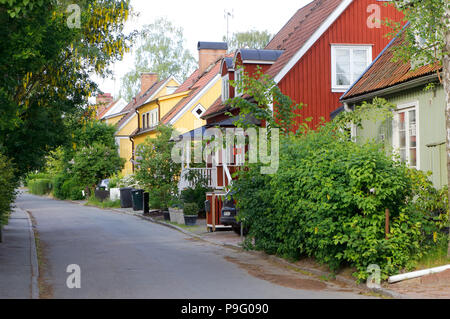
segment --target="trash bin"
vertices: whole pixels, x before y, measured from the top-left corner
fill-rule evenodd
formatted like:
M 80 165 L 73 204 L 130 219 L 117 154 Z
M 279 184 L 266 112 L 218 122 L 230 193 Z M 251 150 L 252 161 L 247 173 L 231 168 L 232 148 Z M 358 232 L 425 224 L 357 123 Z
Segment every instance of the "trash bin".
M 143 197 L 144 191 L 141 189 L 137 189 L 139 190 L 132 190 L 132 206 L 134 211 L 138 211 L 143 210 Z
M 121 207 L 124 208 L 131 208 L 132 206 L 132 196 L 131 191 L 134 189 L 132 188 L 121 188 L 120 191 L 120 197 Z
M 143 197 L 143 208 L 144 214 L 148 214 L 149 212 L 149 194 L 148 192 L 144 192 Z

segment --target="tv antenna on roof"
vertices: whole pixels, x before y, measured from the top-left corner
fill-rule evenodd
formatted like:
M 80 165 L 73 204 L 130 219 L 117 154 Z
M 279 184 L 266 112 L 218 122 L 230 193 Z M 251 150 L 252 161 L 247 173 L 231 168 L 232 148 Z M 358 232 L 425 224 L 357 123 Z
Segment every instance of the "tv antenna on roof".
M 229 42 L 229 20 L 230 18 L 234 18 L 234 9 L 233 9 L 230 11 L 224 10 L 224 16 L 226 20 L 227 24 L 227 31 L 226 38 L 228 44 Z

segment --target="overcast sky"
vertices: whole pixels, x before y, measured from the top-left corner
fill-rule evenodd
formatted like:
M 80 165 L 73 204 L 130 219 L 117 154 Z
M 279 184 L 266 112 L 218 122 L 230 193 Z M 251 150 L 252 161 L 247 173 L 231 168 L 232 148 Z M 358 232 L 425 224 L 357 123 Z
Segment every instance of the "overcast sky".
M 224 10 L 233 12 L 234 17 L 229 19 L 229 29 L 230 35 L 234 32 L 246 31 L 251 29 L 266 30 L 273 34 L 279 31 L 293 14 L 300 8 L 312 0 L 228 0 L 224 1 L 210 0 L 195 0 L 191 1 L 181 0 L 130 0 L 134 10 L 139 13 L 139 18 L 128 21 L 127 30 L 139 29 L 142 25 L 151 23 L 158 17 L 165 17 L 174 24 L 183 28 L 186 41 L 186 46 L 196 58 L 197 56 L 197 41 L 222 41 L 222 37 L 226 34 L 227 27 Z M 120 78 L 133 67 L 133 58 L 131 53 L 124 57 L 124 60 L 114 64 L 115 79 L 97 80 L 101 90 L 106 93 L 111 93 L 117 97 L 120 89 Z

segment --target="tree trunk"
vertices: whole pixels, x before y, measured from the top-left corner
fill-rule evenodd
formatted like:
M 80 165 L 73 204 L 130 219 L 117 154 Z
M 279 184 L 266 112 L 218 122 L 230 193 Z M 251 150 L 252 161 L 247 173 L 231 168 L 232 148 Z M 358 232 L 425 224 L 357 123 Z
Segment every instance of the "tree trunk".
M 449 55 L 450 49 L 450 29 L 447 33 L 445 38 L 446 42 L 446 50 L 447 54 L 444 56 L 443 63 L 443 80 L 444 92 L 446 100 L 446 118 L 447 140 L 447 161 L 448 179 L 449 195 L 448 193 L 449 199 L 450 204 L 450 53 Z M 450 230 L 449 232 L 448 256 L 450 257 Z M 450 219 L 450 209 L 449 211 L 449 221 Z

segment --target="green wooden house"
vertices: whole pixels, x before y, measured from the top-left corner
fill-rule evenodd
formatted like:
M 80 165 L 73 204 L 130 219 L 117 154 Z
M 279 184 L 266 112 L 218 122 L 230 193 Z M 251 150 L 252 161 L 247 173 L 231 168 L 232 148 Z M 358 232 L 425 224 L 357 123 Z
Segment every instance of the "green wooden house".
M 431 178 L 435 187 L 440 188 L 447 184 L 446 138 L 445 111 L 445 97 L 443 87 L 440 83 L 438 73 L 442 71 L 440 66 L 428 65 L 412 69 L 411 64 L 400 61 L 394 62 L 393 56 L 396 46 L 401 45 L 403 38 L 399 36 L 391 41 L 364 73 L 340 99 L 344 106 L 330 114 L 333 118 L 341 111 L 349 111 L 364 101 L 371 102 L 374 97 L 380 97 L 395 105 L 394 115 L 390 118 L 373 120 L 364 120 L 362 128 L 352 127 L 352 135 L 356 141 L 365 141 L 369 139 L 385 143 L 387 152 L 398 154 L 403 161 L 420 170 L 432 172 Z

